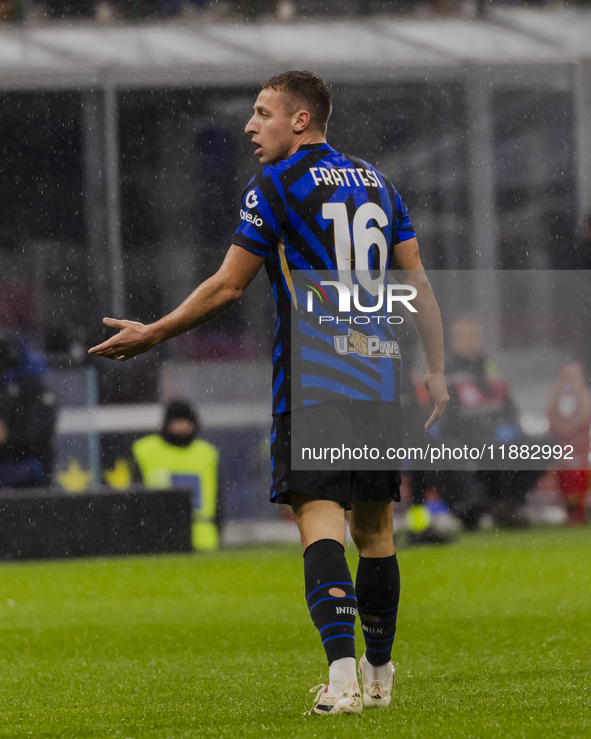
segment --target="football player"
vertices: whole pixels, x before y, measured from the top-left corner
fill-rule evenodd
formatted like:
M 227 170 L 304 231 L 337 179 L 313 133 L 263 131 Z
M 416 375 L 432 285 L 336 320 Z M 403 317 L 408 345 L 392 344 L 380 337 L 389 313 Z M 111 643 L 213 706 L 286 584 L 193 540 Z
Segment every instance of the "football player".
M 404 284 L 417 291 L 412 315 L 426 358 L 425 382 L 435 403 L 427 427 L 440 418 L 448 399 L 444 376 L 442 328 L 438 307 L 422 266 L 417 240 L 408 213 L 391 182 L 370 164 L 334 150 L 325 139 L 332 104 L 330 90 L 317 74 L 305 71 L 287 71 L 264 82 L 245 130 L 262 167 L 244 189 L 236 232 L 221 267 L 170 314 L 149 325 L 105 317 L 104 323 L 119 333 L 89 351 L 93 354 L 123 361 L 210 320 L 236 302 L 264 264 L 276 302 L 277 319 L 273 353 L 272 502 L 290 504 L 298 526 L 304 553 L 305 596 L 313 623 L 318 629 L 329 665 L 329 682 L 319 687 L 312 711 L 318 714 L 355 713 L 366 707 L 384 707 L 390 704 L 395 674 L 391 658 L 400 594 L 400 574 L 393 542 L 393 500 L 400 500 L 400 474 L 394 469 L 296 470 L 291 463 L 292 428 L 323 428 L 347 432 L 354 441 L 358 418 L 369 403 L 378 428 L 391 428 L 393 440 L 400 425 L 398 402 L 400 357 L 383 321 L 371 327 L 372 337 L 343 323 L 330 333 L 327 322 L 315 325 L 293 318 L 293 310 L 302 312 L 305 295 L 297 279 L 302 274 L 318 287 L 328 271 L 334 283 L 350 288 L 360 305 L 382 296 L 391 270 L 398 270 Z M 346 516 L 360 557 L 354 585 L 345 557 Z M 362 690 L 357 680 L 354 623 L 359 612 L 367 649 L 359 662 Z M 333 296 L 327 303 L 328 318 L 338 315 Z M 326 287 L 323 296 L 337 291 Z

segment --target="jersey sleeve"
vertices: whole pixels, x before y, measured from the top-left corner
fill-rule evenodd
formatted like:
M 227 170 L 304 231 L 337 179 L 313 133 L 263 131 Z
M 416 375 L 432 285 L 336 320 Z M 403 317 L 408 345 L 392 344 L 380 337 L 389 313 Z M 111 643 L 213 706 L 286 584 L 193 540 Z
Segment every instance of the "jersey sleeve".
M 263 257 L 268 257 L 276 248 L 281 234 L 281 207 L 282 201 L 275 184 L 270 176 L 263 173 L 255 176 L 249 183 L 242 195 L 240 211 L 240 221 L 233 237 L 233 243 Z
M 407 208 L 404 204 L 401 197 L 394 187 L 390 183 L 393 193 L 393 200 L 395 220 L 394 234 L 394 242 L 399 243 L 410 239 L 416 236 Z

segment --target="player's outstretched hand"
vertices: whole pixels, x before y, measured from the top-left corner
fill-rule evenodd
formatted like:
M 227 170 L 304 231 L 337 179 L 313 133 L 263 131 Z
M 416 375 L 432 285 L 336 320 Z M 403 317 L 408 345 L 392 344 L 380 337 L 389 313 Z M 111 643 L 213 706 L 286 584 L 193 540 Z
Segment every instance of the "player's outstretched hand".
M 446 385 L 444 374 L 443 372 L 426 372 L 424 378 L 424 382 L 434 401 L 434 407 L 431 415 L 425 425 L 426 430 L 430 428 L 442 415 L 449 400 L 449 396 Z
M 149 327 L 139 322 L 109 318 L 104 318 L 103 323 L 112 329 L 118 329 L 118 333 L 104 342 L 89 349 L 90 354 L 120 361 L 124 361 L 147 351 L 154 346 L 154 342 L 151 338 Z

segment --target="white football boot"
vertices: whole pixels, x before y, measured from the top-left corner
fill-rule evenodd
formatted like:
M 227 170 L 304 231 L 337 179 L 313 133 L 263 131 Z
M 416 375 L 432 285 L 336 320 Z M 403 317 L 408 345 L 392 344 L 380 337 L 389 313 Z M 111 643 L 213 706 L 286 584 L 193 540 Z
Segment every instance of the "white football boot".
M 363 708 L 361 693 L 357 680 L 353 680 L 346 689 L 346 690 L 340 693 L 329 693 L 329 685 L 322 684 L 310 689 L 310 693 L 318 690 L 313 708 L 305 714 L 310 715 L 314 713 L 324 715 L 361 713 Z
M 395 678 L 395 669 L 391 660 L 388 664 L 388 676 L 385 681 L 375 679 L 375 669 L 367 660 L 364 653 L 359 662 L 359 673 L 361 677 L 363 692 L 363 703 L 365 707 L 386 707 L 390 705 Z

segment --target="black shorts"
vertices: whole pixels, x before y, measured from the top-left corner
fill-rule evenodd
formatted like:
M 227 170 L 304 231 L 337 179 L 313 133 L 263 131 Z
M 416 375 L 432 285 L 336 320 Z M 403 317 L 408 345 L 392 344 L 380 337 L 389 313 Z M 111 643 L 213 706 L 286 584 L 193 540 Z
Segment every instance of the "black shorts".
M 343 441 L 358 448 L 365 446 L 398 446 L 402 437 L 402 424 L 399 404 L 352 400 L 340 400 L 313 405 L 293 411 L 273 416 L 271 443 L 272 482 L 270 500 L 275 503 L 289 503 L 288 491 L 296 491 L 318 499 L 332 500 L 348 508 L 355 502 L 365 502 L 377 500 L 400 500 L 400 472 L 389 462 L 389 469 L 383 469 L 383 464 L 368 462 L 365 469 L 360 469 L 364 463 L 341 460 L 339 464 L 322 463 L 314 469 L 292 469 L 292 435 L 295 444 L 315 444 L 320 438 L 325 446 L 339 446 Z M 371 416 L 371 424 L 365 424 L 360 428 L 359 418 L 368 418 L 368 412 Z

